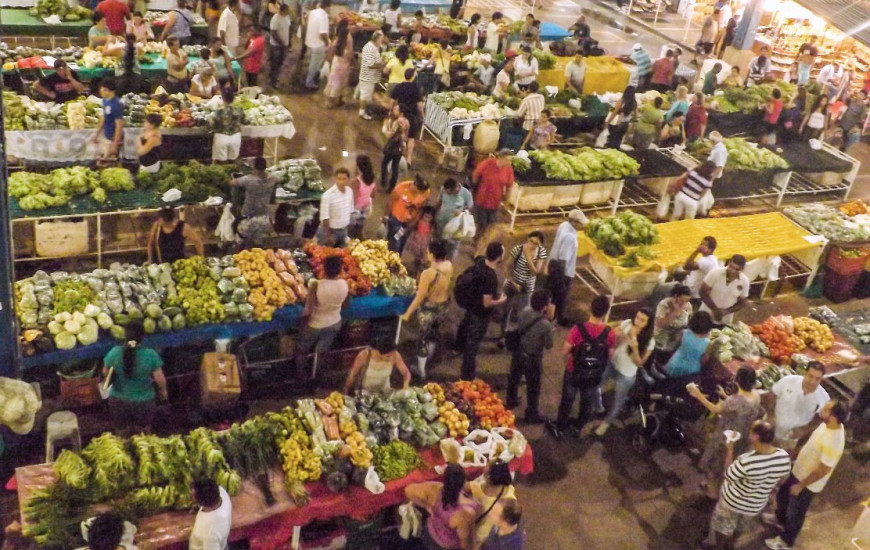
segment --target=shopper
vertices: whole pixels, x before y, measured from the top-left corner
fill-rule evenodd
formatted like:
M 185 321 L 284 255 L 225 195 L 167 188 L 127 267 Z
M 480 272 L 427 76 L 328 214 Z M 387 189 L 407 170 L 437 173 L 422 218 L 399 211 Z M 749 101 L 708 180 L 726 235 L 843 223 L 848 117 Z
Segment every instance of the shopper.
M 706 275 L 713 269 L 719 267 L 719 262 L 717 258 L 714 254 L 717 246 L 717 240 L 712 236 L 705 236 L 699 245 L 687 259 L 683 266 L 684 270 L 689 273 L 685 284 L 690 288 L 693 299 L 700 299 L 700 289 Z
M 668 297 L 662 300 L 656 304 L 653 337 L 655 344 L 655 348 L 649 364 L 653 366 L 663 366 L 679 346 L 683 331 L 688 325 L 689 320 L 693 312 L 693 308 L 690 302 L 691 292 L 688 286 L 678 283 L 671 290 Z
M 676 90 L 676 97 L 665 115 L 664 119 L 669 122 L 673 120 L 673 118 L 680 114 L 685 115 L 687 114 L 690 106 L 688 100 L 688 87 L 680 85 Z
M 341 167 L 334 171 L 334 184 L 322 195 L 319 208 L 320 226 L 318 232 L 318 242 L 324 246 L 343 247 L 348 237 L 348 230 L 351 220 L 351 216 L 354 210 L 354 191 L 350 184 L 350 173 L 348 169 Z
M 505 62 L 501 69 L 496 75 L 495 84 L 491 92 L 493 97 L 499 99 L 504 98 L 508 92 L 512 82 L 511 74 L 513 73 L 516 54 L 511 50 L 505 54 Z
M 570 62 L 565 67 L 564 75 L 566 80 L 565 85 L 566 89 L 570 90 L 578 94 L 583 94 L 583 85 L 585 80 L 586 66 L 584 56 L 578 51 Z
M 615 149 L 619 149 L 623 139 L 628 129 L 630 121 L 635 118 L 638 106 L 636 98 L 636 90 L 634 86 L 629 85 L 625 89 L 621 97 L 612 108 L 606 120 L 606 129 L 608 133 L 605 147 Z
M 499 511 L 495 508 L 516 499 L 512 476 L 508 463 L 498 458 L 496 458 L 489 462 L 483 475 L 472 481 L 466 482 L 465 491 L 476 504 L 480 512 L 476 519 L 475 537 L 477 544 L 482 544 L 489 536 L 499 518 Z
M 445 228 L 451 220 L 473 208 L 474 202 L 471 192 L 454 178 L 447 178 L 442 187 L 436 208 L 436 227 L 441 237 L 446 239 L 449 248 L 448 257 L 455 258 L 459 245 L 459 239 L 453 234 L 447 234 Z
M 269 30 L 271 27 L 271 21 L 280 13 L 280 5 L 283 5 L 283 1 L 281 4 L 278 0 L 267 0 L 265 4 L 261 4 L 259 11 L 258 25 L 265 30 Z
M 765 397 L 766 402 L 775 404 L 774 409 L 777 443 L 788 450 L 794 450 L 800 441 L 811 433 L 816 426 L 813 422 L 816 416 L 831 398 L 821 384 L 825 371 L 825 365 L 818 361 L 811 361 L 803 375 L 792 375 L 786 376 L 777 381 Z
M 458 329 L 456 339 L 456 348 L 462 351 L 463 357 L 460 377 L 464 380 L 473 380 L 476 375 L 476 357 L 487 331 L 492 310 L 507 302 L 506 295 L 499 296 L 498 278 L 495 270 L 504 259 L 504 246 L 498 242 L 491 242 L 487 246 L 484 258 L 476 259 L 474 264 L 461 274 L 454 289 L 458 304 L 466 310 Z
M 514 184 L 514 174 L 511 164 L 512 152 L 508 149 L 499 149 L 494 156 L 486 159 L 477 166 L 472 175 L 472 182 L 476 189 L 474 200 L 474 214 L 478 235 L 482 234 L 484 230 L 496 220 L 497 212 L 506 191 Z
M 415 279 L 427 264 L 427 260 L 429 245 L 436 230 L 434 221 L 435 207 L 431 205 L 424 205 L 420 211 L 420 215 L 412 222 L 405 227 L 406 237 L 401 254 L 402 264 L 406 267 L 409 276 Z
M 38 80 L 34 88 L 40 93 L 56 103 L 61 104 L 75 99 L 87 92 L 87 87 L 81 83 L 76 75 L 62 59 L 56 59 L 53 65 L 55 72 Z
M 691 143 L 704 137 L 706 130 L 708 115 L 705 103 L 705 93 L 696 93 L 693 102 L 689 107 L 686 117 L 685 126 L 685 132 L 687 141 Z
M 101 513 L 80 523 L 82 537 L 87 544 L 86 549 L 93 550 L 138 550 L 134 543 L 134 539 L 136 532 L 136 527 L 131 523 L 124 520 L 122 516 L 115 512 L 111 511 Z
M 271 16 L 268 26 L 269 32 L 269 84 L 273 89 L 277 89 L 278 85 L 278 79 L 291 45 L 291 35 L 292 21 L 289 4 L 282 3 L 275 14 Z
M 104 16 L 106 23 L 108 29 L 112 35 L 121 36 L 125 35 L 126 20 L 130 15 L 130 8 L 128 4 L 119 0 L 101 0 L 96 7 L 95 12 Z
M 643 368 L 655 347 L 655 341 L 653 337 L 654 323 L 651 310 L 643 308 L 635 314 L 634 319 L 627 319 L 620 324 L 616 331 L 616 343 L 609 363 L 603 375 L 596 394 L 596 410 L 602 410 L 601 395 L 607 382 L 612 380 L 614 384 L 614 399 L 609 412 L 595 430 L 595 434 L 600 437 L 604 436 L 610 427 L 618 418 L 636 381 L 638 370 Z
M 222 11 L 218 22 L 217 31 L 218 33 L 217 38 L 219 38 L 222 44 L 226 46 L 232 56 L 238 55 L 240 42 L 240 28 L 239 21 L 240 13 L 238 0 L 227 0 L 227 4 Z
M 492 63 L 491 54 L 481 54 L 480 59 L 480 65 L 471 76 L 469 85 L 467 86 L 468 90 L 482 94 L 489 94 L 494 87 L 496 74 L 496 68 Z
M 811 109 L 806 114 L 799 128 L 799 132 L 805 140 L 813 139 L 822 140 L 825 136 L 830 123 L 829 105 L 830 101 L 826 95 L 820 94 L 816 99 Z
M 144 118 L 143 129 L 137 140 L 136 150 L 139 161 L 139 170 L 153 174 L 159 171 L 161 165 L 160 160 L 160 151 L 162 144 L 162 136 L 159 128 L 162 123 L 162 115 L 155 113 L 151 113 Z
M 422 34 L 425 28 L 424 15 L 423 10 L 416 10 L 414 13 L 414 19 L 407 25 L 410 32 L 410 44 L 420 43 L 422 40 Z
M 200 478 L 193 481 L 192 494 L 195 503 L 199 506 L 190 535 L 189 550 L 216 550 L 228 548 L 228 541 L 232 525 L 232 502 L 227 491 L 213 480 L 208 478 Z
M 219 82 L 225 80 L 235 81 L 235 75 L 232 66 L 232 60 L 220 37 L 216 37 L 211 39 L 209 43 L 210 59 L 214 64 L 216 68 L 215 75 Z
M 661 127 L 664 121 L 664 113 L 661 109 L 663 102 L 662 97 L 655 97 L 651 102 L 647 102 L 641 105 L 638 110 L 638 118 L 635 127 L 632 143 L 636 150 L 645 150 L 650 148 L 653 143 L 655 143 L 660 132 Z
M 771 424 L 757 419 L 750 427 L 747 437 L 750 450 L 733 460 L 735 454 L 734 447 L 743 440 L 733 441 L 729 440 L 724 444 L 725 450 L 724 465 L 726 469 L 721 491 L 711 517 L 708 538 L 700 544 L 703 550 L 713 550 L 719 548 L 732 548 L 737 535 L 746 530 L 765 507 L 772 491 L 779 481 L 788 475 L 791 465 L 787 452 L 774 446 L 774 430 Z
M 475 50 L 479 48 L 479 33 L 480 35 L 479 27 L 482 16 L 478 12 L 471 15 L 466 31 L 467 37 L 465 48 L 469 50 Z
M 356 158 L 356 177 L 351 180 L 350 184 L 353 191 L 354 199 L 353 211 L 349 228 L 349 236 L 352 238 L 362 238 L 365 221 L 371 212 L 372 206 L 372 197 L 375 187 L 375 175 L 371 159 L 366 155 L 358 155 Z
M 166 80 L 166 88 L 169 93 L 186 93 L 189 89 L 189 80 L 190 74 L 187 66 L 189 62 L 189 58 L 182 48 L 178 37 L 170 37 L 166 42 L 169 51 L 166 54 L 167 75 Z
M 723 432 L 730 431 L 739 434 L 740 438 L 733 446 L 734 454 L 739 456 L 748 449 L 750 426 L 764 414 L 760 401 L 760 396 L 755 388 L 756 374 L 754 368 L 744 365 L 739 368 L 735 377 L 738 392 L 727 396 L 719 395 L 723 398 L 712 403 L 697 385 L 687 387 L 688 394 L 697 400 L 709 411 L 718 417 L 717 425 L 705 448 L 698 465 L 707 475 L 707 480 L 703 487 L 708 498 L 714 500 L 718 498 L 720 485 L 725 468 L 726 442 Z
M 429 243 L 428 254 L 428 266 L 420 275 L 415 296 L 408 308 L 401 316 L 402 322 L 410 322 L 415 314 L 419 331 L 418 343 L 416 347 L 418 362 L 410 368 L 421 380 L 426 378 L 425 364 L 434 354 L 435 346 L 439 339 L 438 333 L 439 325 L 445 314 L 449 305 L 451 283 L 453 275 L 453 265 L 449 258 L 449 244 L 443 240 L 434 240 Z
M 230 186 L 243 188 L 245 192 L 245 197 L 241 212 L 241 220 L 238 226 L 237 231 L 244 247 L 255 246 L 262 246 L 264 239 L 272 232 L 272 225 L 269 210 L 269 205 L 274 194 L 277 181 L 274 177 L 266 173 L 266 160 L 262 157 L 256 157 L 253 162 L 253 170 L 251 174 L 231 181 Z
M 767 46 L 760 47 L 760 55 L 753 58 L 750 62 L 748 68 L 748 76 L 746 82 L 747 86 L 759 85 L 767 79 L 772 67 L 769 57 L 769 51 Z
M 812 434 L 796 458 L 792 472 L 777 492 L 775 519 L 763 514 L 764 521 L 782 529 L 781 536 L 765 539 L 765 545 L 772 550 L 790 550 L 802 529 L 806 513 L 815 495 L 823 490 L 840 460 L 843 454 L 846 438 L 843 424 L 848 416 L 848 404 L 839 400 L 831 400 L 819 412 L 822 423 Z
M 428 61 L 430 65 L 434 66 L 433 74 L 438 79 L 438 91 L 445 91 L 449 89 L 451 85 L 451 73 L 450 73 L 452 54 L 452 49 L 446 39 L 442 39 L 438 44 L 433 47 L 432 53 Z
M 305 39 L 304 44 L 309 53 L 309 63 L 305 80 L 305 86 L 310 90 L 317 90 L 319 75 L 326 56 L 326 52 L 329 45 L 329 26 L 330 22 L 328 12 L 331 5 L 331 0 L 321 0 L 314 9 L 309 12 L 305 29 Z
M 529 133 L 526 140 L 522 143 L 524 147 L 533 131 L 545 106 L 546 100 L 543 95 L 539 93 L 539 86 L 537 82 L 533 81 L 526 86 L 521 87 L 520 94 L 524 96 L 515 114 L 516 117 L 523 120 L 522 125 L 523 129 Z
M 713 13 L 706 16 L 702 23 L 701 34 L 697 44 L 695 57 L 693 59 L 693 64 L 699 65 L 698 56 L 700 52 L 705 58 L 711 54 L 713 50 L 719 30 L 718 20 L 720 13 L 720 9 L 714 9 Z
M 371 40 L 364 45 L 360 57 L 360 65 L 359 80 L 353 96 L 359 101 L 359 117 L 365 120 L 372 120 L 371 115 L 367 113 L 367 107 L 373 97 L 375 88 L 381 79 L 381 70 L 383 66 L 383 62 L 380 53 L 380 48 L 384 40 L 384 34 L 380 31 L 375 31 L 372 36 Z
M 241 63 L 245 76 L 247 86 L 256 86 L 258 82 L 258 76 L 262 67 L 263 55 L 265 47 L 265 41 L 261 30 L 256 25 L 250 28 L 244 52 L 234 59 Z
M 685 177 L 685 181 L 674 197 L 674 209 L 672 214 L 671 221 L 683 219 L 692 219 L 696 217 L 699 205 L 706 196 L 712 193 L 712 176 L 715 170 L 715 166 L 711 161 L 707 161 L 695 169 L 688 171 Z
M 722 38 L 719 43 L 717 57 L 721 59 L 726 49 L 732 45 L 736 35 L 737 23 L 737 18 L 733 16 L 726 21 L 724 32 L 722 30 Z
M 490 21 L 487 26 L 486 33 L 486 38 L 484 46 L 485 50 L 492 54 L 497 54 L 502 52 L 502 47 L 508 32 L 508 27 L 504 20 L 504 16 L 500 11 L 494 12 Z
M 851 94 L 849 98 L 847 108 L 840 116 L 836 123 L 837 127 L 842 131 L 843 141 L 844 142 L 840 149 L 847 154 L 850 148 L 861 140 L 868 109 L 867 104 L 868 91 L 864 90 L 860 90 Z
M 102 98 L 102 107 L 100 120 L 97 128 L 90 141 L 98 144 L 103 159 L 115 158 L 119 156 L 124 130 L 124 107 L 123 103 L 116 93 L 117 87 L 115 81 L 110 79 L 103 79 L 100 84 L 100 94 Z
M 686 117 L 682 112 L 677 111 L 670 120 L 664 123 L 659 134 L 659 147 L 668 148 L 686 143 L 686 131 L 684 124 Z
M 733 320 L 733 315 L 745 306 L 748 299 L 750 282 L 747 276 L 743 273 L 746 263 L 745 257 L 736 253 L 724 267 L 718 267 L 713 269 L 706 275 L 699 291 L 702 303 L 700 310 L 711 314 L 714 323 L 718 325 L 731 324 Z
M 234 105 L 235 94 L 231 89 L 225 88 L 221 90 L 222 104 L 213 114 L 209 122 L 213 133 L 212 158 L 214 162 L 234 161 L 239 157 L 241 144 L 241 127 L 246 121 L 244 111 L 240 106 Z
M 125 34 L 133 34 L 137 43 L 145 44 L 147 42 L 154 39 L 154 35 L 150 25 L 144 18 L 141 12 L 137 11 L 132 14 L 130 19 L 125 24 Z
M 822 67 L 816 78 L 816 82 L 821 88 L 821 94 L 829 96 L 829 99 L 834 99 L 835 92 L 838 90 L 843 73 L 843 69 L 837 61 L 833 61 Z
M 387 235 L 389 249 L 401 253 L 408 237 L 407 229 L 415 225 L 417 220 L 421 214 L 423 206 L 427 201 L 430 195 L 430 185 L 418 174 L 413 181 L 405 181 L 398 184 L 391 192 L 389 206 L 389 215 L 387 219 Z
M 354 57 L 353 37 L 349 29 L 349 23 L 347 19 L 342 19 L 337 25 L 335 38 L 331 43 L 327 58 L 330 62 L 330 70 L 324 90 L 324 94 L 327 98 L 327 107 L 332 108 L 343 105 L 345 93 L 349 83 Z
M 629 56 L 635 64 L 637 68 L 637 79 L 638 77 L 637 91 L 644 92 L 649 88 L 652 69 L 652 62 L 648 54 L 641 44 L 637 43 L 633 45 L 632 52 Z
M 380 336 L 374 340 L 373 345 L 367 347 L 358 353 L 353 363 L 344 387 L 344 393 L 351 396 L 355 390 L 359 390 L 386 395 L 392 391 L 390 380 L 392 374 L 396 369 L 403 379 L 402 390 L 409 387 L 411 379 L 411 374 L 401 355 L 397 350 L 395 340 L 388 336 Z
M 557 419 L 555 423 L 547 422 L 547 429 L 556 439 L 560 439 L 567 430 L 578 437 L 592 415 L 598 393 L 598 387 L 610 356 L 616 344 L 616 335 L 604 321 L 610 308 L 610 301 L 607 296 L 598 295 L 591 302 L 590 316 L 587 321 L 578 322 L 570 331 L 562 349 L 566 364 Z M 578 418 L 572 422 L 570 417 L 578 392 L 580 396 L 580 408 Z
M 520 550 L 524 549 L 525 532 L 521 524 L 522 508 L 515 499 L 506 499 L 503 504 L 496 505 L 491 513 L 495 516 L 493 527 L 480 550 Z
M 571 284 L 575 276 L 578 242 L 578 231 L 588 220 L 580 209 L 573 209 L 568 214 L 568 219 L 559 225 L 556 232 L 545 271 L 547 278 L 546 288 L 550 291 L 555 309 L 555 321 L 562 326 L 570 326 L 565 315 L 565 307 Z
M 214 75 L 214 68 L 209 66 L 193 76 L 191 80 L 190 95 L 205 99 L 210 99 L 216 95 L 220 95 L 220 85 L 217 79 Z
M 465 496 L 463 491 L 466 481 L 465 470 L 457 464 L 451 463 L 445 467 L 443 482 L 428 482 L 411 484 L 405 488 L 405 497 L 413 504 L 427 511 L 428 517 L 422 531 L 423 544 L 426 549 L 445 550 L 472 549 L 475 544 L 475 520 L 480 512 L 473 500 Z
M 707 361 L 710 340 L 709 334 L 713 327 L 713 322 L 709 313 L 705 311 L 697 311 L 690 317 L 688 327 L 682 334 L 680 345 L 662 369 L 668 377 L 673 379 L 684 378 L 690 379 L 700 373 L 702 365 Z M 656 375 L 656 371 L 652 371 L 652 375 Z
M 712 95 L 718 87 L 718 76 L 722 69 L 722 64 L 718 62 L 713 65 L 710 71 L 705 74 L 701 91 L 703 94 Z
M 708 137 L 713 144 L 707 160 L 712 161 L 716 167 L 713 173 L 713 183 L 718 179 L 722 178 L 728 158 L 728 151 L 724 143 L 722 135 L 717 131 L 712 131 Z M 703 216 L 707 216 L 714 203 L 714 198 L 712 192 L 704 197 L 699 203 L 698 208 L 699 215 Z
M 414 64 L 410 57 L 410 52 L 409 47 L 405 44 L 401 44 L 394 50 L 394 57 L 388 61 L 384 67 L 383 72 L 387 77 L 388 92 L 392 92 L 395 86 L 405 81 L 405 72 L 409 69 L 414 69 Z
M 520 55 L 515 59 L 514 68 L 514 74 L 517 88 L 521 91 L 529 90 L 531 83 L 536 82 L 539 72 L 539 67 L 537 59 L 532 54 L 532 47 L 526 46 L 520 49 Z
M 795 63 L 797 64 L 797 80 L 796 84 L 799 86 L 806 86 L 810 80 L 810 73 L 812 68 L 815 63 L 815 58 L 810 48 L 802 48 L 798 53 Z
M 775 145 L 776 141 L 776 134 L 778 127 L 779 121 L 783 108 L 782 94 L 779 88 L 773 88 L 771 95 L 764 108 L 764 115 L 762 121 L 762 135 L 760 140 L 760 144 L 765 145 Z
M 509 260 L 506 264 L 506 274 L 503 291 L 508 298 L 507 312 L 502 321 L 501 326 L 503 333 L 515 323 L 520 311 L 529 306 L 530 298 L 535 289 L 538 274 L 543 273 L 548 255 L 544 243 L 544 236 L 542 232 L 537 230 L 531 232 L 523 243 L 518 244 L 512 248 L 509 254 Z
M 740 67 L 736 66 L 732 66 L 730 74 L 726 77 L 722 84 L 722 88 L 729 87 L 734 87 L 739 88 L 744 85 L 743 79 L 740 73 Z
M 655 90 L 661 93 L 666 93 L 670 88 L 671 83 L 673 79 L 675 68 L 672 60 L 674 55 L 673 50 L 668 49 L 664 57 L 657 59 L 652 65 L 650 79 L 650 87 Z
M 197 256 L 204 256 L 203 242 L 197 230 L 192 226 L 179 219 L 178 211 L 172 205 L 166 205 L 160 209 L 158 218 L 150 230 L 147 245 L 147 263 L 171 263 L 187 257 L 185 250 L 187 243 L 193 244 Z
M 521 147 L 523 149 L 530 145 L 533 150 L 545 150 L 556 141 L 556 136 L 557 128 L 551 121 L 551 111 L 548 109 L 543 109 L 540 114 L 533 128 L 527 135 Z
M 107 45 L 112 38 L 112 35 L 108 28 L 105 17 L 100 12 L 94 12 L 92 15 L 92 20 L 93 24 L 88 31 L 88 45 L 92 48 L 96 49 L 98 47 Z
M 308 284 L 309 291 L 302 317 L 305 323 L 297 337 L 295 355 L 296 377 L 304 374 L 311 352 L 319 354 L 327 352 L 331 347 L 341 328 L 341 310 L 348 306 L 350 299 L 348 283 L 341 278 L 343 261 L 340 256 L 332 255 L 323 260 L 324 279 L 311 279 Z
M 411 68 L 404 71 L 405 81 L 395 86 L 390 95 L 394 105 L 398 104 L 409 124 L 406 146 L 405 160 L 409 169 L 412 167 L 416 137 L 421 135 L 423 124 L 423 98 L 419 88 L 416 83 L 416 70 Z
M 520 312 L 516 324 L 516 328 L 511 334 L 514 347 L 508 379 L 507 396 L 507 408 L 514 409 L 520 405 L 519 389 L 524 375 L 526 379 L 526 414 L 523 420 L 526 424 L 541 424 L 545 421 L 538 408 L 538 401 L 541 395 L 541 378 L 544 368 L 544 352 L 553 347 L 553 340 L 555 309 L 551 303 L 550 292 L 542 288 L 533 292 L 529 301 L 529 305 Z
M 382 132 L 387 138 L 382 150 L 381 179 L 381 186 L 391 192 L 395 188 L 398 178 L 401 161 L 406 150 L 409 137 L 410 123 L 404 114 L 401 104 L 395 103 L 391 107 L 389 116 L 383 121 Z
M 178 0 L 176 8 L 168 13 L 166 22 L 159 38 L 160 41 L 165 41 L 171 38 L 177 38 L 182 45 L 187 45 L 191 43 L 192 36 L 191 29 L 193 23 L 193 14 L 187 7 L 186 0 Z
M 128 437 L 134 434 L 150 432 L 156 406 L 155 398 L 165 401 L 168 397 L 166 379 L 162 370 L 163 362 L 156 350 L 142 346 L 142 341 L 145 334 L 143 326 L 137 322 L 126 325 L 126 344 L 115 346 L 104 356 L 102 374 L 104 378 L 110 378 L 111 382 L 108 402 L 115 430 L 120 437 Z
M 388 9 L 384 10 L 384 32 L 389 35 L 394 34 L 398 34 L 401 27 L 401 0 L 390 0 Z

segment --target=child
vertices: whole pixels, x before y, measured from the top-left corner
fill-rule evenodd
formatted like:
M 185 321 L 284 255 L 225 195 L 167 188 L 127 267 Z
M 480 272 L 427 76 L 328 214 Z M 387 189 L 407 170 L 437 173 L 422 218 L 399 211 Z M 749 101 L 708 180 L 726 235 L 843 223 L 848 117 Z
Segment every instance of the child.
M 434 220 L 435 210 L 434 206 L 427 205 L 422 208 L 420 215 L 413 227 L 409 228 L 410 233 L 401 256 L 402 262 L 407 268 L 409 276 L 416 278 L 419 273 L 425 268 L 428 249 L 431 238 L 434 233 Z
M 417 10 L 414 15 L 414 19 L 410 25 L 410 27 L 412 32 L 410 40 L 410 43 L 420 43 L 422 40 L 422 34 L 424 19 L 424 14 L 422 10 Z
M 544 109 L 534 127 L 527 135 L 522 147 L 525 148 L 530 142 L 532 149 L 540 150 L 547 149 L 555 140 L 557 128 L 550 120 L 551 113 L 548 109 Z

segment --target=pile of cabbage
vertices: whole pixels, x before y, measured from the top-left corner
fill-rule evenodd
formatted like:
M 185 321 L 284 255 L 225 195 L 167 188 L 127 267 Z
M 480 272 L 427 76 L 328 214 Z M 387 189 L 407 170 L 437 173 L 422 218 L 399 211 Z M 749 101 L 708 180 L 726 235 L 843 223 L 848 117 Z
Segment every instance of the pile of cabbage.
M 713 353 L 720 362 L 724 363 L 736 358 L 746 360 L 756 357 L 770 355 L 767 347 L 759 338 L 752 334 L 749 326 L 742 322 L 738 322 L 735 326 L 726 326 L 721 329 L 712 329 L 710 339 L 713 345 Z
M 294 192 L 298 191 L 304 187 L 310 190 L 321 192 L 324 190 L 324 184 L 322 180 L 322 171 L 316 160 L 310 159 L 287 159 L 278 162 L 274 165 L 267 168 L 267 174 L 273 177 L 277 180 L 278 186 L 283 188 L 290 192 Z
M 821 235 L 833 241 L 844 242 L 860 242 L 870 240 L 870 215 L 863 214 L 848 217 L 837 209 L 827 205 L 816 203 L 809 203 L 784 208 L 783 212 L 789 217 L 808 230 L 817 235 Z
M 423 448 L 438 443 L 447 433 L 447 427 L 438 421 L 439 411 L 432 395 L 418 386 L 396 391 L 391 396 L 376 395 L 363 390 L 358 392 L 356 401 L 357 413 L 355 417 L 359 430 L 364 434 L 369 448 L 387 444 L 396 438 Z

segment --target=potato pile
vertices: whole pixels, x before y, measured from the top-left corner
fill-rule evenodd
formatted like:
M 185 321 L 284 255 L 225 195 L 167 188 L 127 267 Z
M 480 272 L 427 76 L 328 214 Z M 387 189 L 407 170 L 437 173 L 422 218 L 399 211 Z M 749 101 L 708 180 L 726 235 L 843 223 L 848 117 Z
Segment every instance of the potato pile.
M 832 332 L 829 326 L 818 321 L 807 317 L 798 317 L 794 319 L 794 333 L 809 347 L 815 351 L 820 352 L 825 352 L 833 345 L 834 339 Z
M 241 271 L 250 288 L 248 296 L 248 302 L 254 309 L 254 318 L 259 321 L 270 321 L 275 310 L 290 303 L 288 292 L 293 290 L 286 287 L 275 271 L 269 264 L 267 257 L 267 251 L 259 248 L 255 248 L 248 250 L 244 250 L 234 255 L 235 264 Z

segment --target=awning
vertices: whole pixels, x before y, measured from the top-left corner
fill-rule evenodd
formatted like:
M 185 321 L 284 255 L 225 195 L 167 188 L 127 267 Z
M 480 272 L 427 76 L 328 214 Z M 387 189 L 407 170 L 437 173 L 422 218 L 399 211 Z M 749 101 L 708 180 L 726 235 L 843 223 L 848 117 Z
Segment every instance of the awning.
M 870 47 L 870 0 L 795 0 L 796 2 L 839 29 L 847 35 L 851 36 L 865 45 Z

